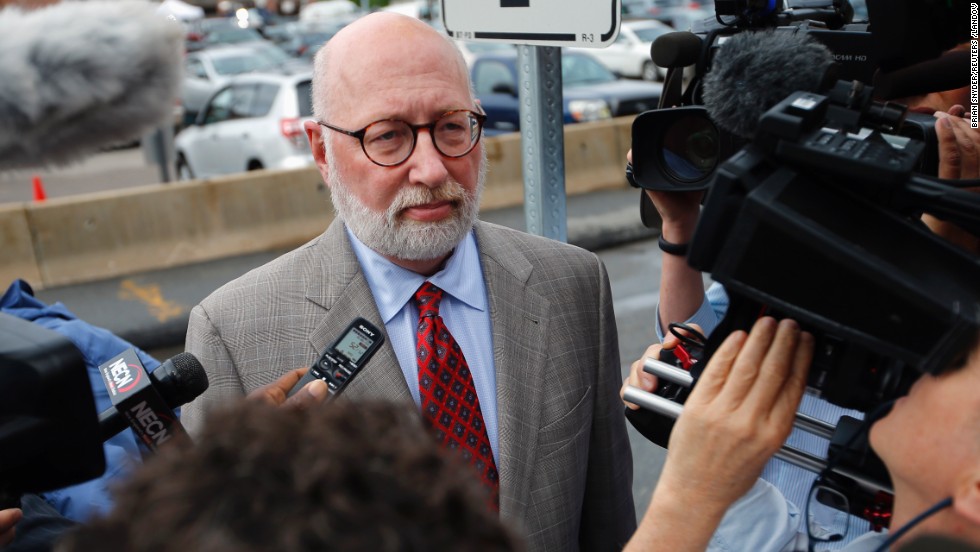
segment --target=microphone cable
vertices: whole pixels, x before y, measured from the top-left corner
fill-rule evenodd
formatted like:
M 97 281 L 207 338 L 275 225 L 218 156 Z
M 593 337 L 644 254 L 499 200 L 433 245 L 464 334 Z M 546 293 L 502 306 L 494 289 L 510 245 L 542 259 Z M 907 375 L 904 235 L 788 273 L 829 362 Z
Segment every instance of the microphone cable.
M 876 548 L 874 552 L 886 552 L 890 546 L 911 529 L 929 517 L 946 508 L 951 506 L 953 501 L 952 497 L 946 497 L 921 513 L 912 519 L 892 534 Z

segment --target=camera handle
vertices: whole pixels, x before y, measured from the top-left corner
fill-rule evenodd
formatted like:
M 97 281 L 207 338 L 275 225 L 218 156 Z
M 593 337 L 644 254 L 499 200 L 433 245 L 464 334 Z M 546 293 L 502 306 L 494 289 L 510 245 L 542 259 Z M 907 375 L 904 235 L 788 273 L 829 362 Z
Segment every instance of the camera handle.
M 674 420 L 683 412 L 683 405 L 632 386 L 627 386 L 623 396 L 624 400 L 637 405 L 652 412 Z M 827 465 L 826 460 L 806 452 L 784 445 L 774 456 L 781 460 L 814 473 L 819 473 L 825 469 Z M 835 473 L 854 480 L 861 488 L 872 494 L 880 492 L 891 494 L 891 489 L 879 482 L 869 478 L 865 475 L 842 466 L 834 469 Z M 822 436 L 833 436 L 834 427 L 804 415 L 797 414 L 794 426 L 811 433 Z

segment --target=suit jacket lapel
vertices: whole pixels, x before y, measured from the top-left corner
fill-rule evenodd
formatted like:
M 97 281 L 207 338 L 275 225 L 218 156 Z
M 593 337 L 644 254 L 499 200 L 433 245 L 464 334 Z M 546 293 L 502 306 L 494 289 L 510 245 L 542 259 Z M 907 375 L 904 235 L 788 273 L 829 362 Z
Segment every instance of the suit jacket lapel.
M 323 316 L 316 324 L 309 337 L 310 342 L 318 355 L 345 330 L 356 317 L 363 317 L 381 330 L 387 337 L 385 329 L 372 294 L 341 222 L 335 220 L 312 249 L 317 258 L 318 273 L 311 275 L 306 295 L 308 300 L 324 308 Z M 381 347 L 343 391 L 343 395 L 351 399 L 368 398 L 413 401 L 389 339 Z
M 502 517 L 523 519 L 529 502 L 530 480 L 535 460 L 540 411 L 537 406 L 544 389 L 544 369 L 547 358 L 546 341 L 549 320 L 547 300 L 525 286 L 533 268 L 530 262 L 486 223 L 477 223 L 477 236 L 490 306 L 496 375 L 499 448 L 500 501 Z

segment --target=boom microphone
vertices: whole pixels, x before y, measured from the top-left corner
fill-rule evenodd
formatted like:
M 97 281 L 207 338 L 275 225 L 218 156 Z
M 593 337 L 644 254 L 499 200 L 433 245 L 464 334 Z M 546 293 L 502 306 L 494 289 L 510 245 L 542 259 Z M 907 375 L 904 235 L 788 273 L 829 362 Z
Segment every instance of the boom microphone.
M 181 353 L 165 361 L 144 379 L 145 371 L 134 351 L 130 349 L 99 367 L 115 405 L 98 415 L 102 439 L 106 440 L 128 427 L 132 427 L 140 439 L 152 450 L 176 434 L 183 432 L 172 410 L 191 401 L 205 391 L 209 384 L 205 369 L 191 353 Z
M 798 91 L 818 92 L 835 81 L 836 72 L 832 70 L 834 59 L 830 50 L 804 32 L 770 31 L 740 32 L 723 43 L 715 54 L 711 69 L 703 79 L 703 103 L 710 117 L 721 129 L 747 139 L 754 134 L 758 121 L 764 113 L 791 94 Z
M 0 10 L 0 49 L 3 53 L 3 62 L 0 66 L 0 170 L 66 164 L 107 146 L 133 140 L 163 122 L 172 120 L 182 74 L 182 32 L 178 23 L 154 12 L 157 4 L 139 0 L 63 2 L 31 11 L 10 7 Z

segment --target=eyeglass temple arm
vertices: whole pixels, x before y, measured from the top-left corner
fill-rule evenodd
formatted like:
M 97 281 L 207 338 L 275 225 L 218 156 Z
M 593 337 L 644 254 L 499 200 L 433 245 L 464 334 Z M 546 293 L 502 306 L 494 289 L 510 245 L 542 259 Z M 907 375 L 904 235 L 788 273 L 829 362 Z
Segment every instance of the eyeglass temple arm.
M 623 400 L 672 419 L 677 419 L 683 410 L 683 405 L 632 386 L 627 386 L 624 391 Z M 827 460 L 784 444 L 773 456 L 790 464 L 815 473 L 821 473 L 827 466 Z M 892 489 L 860 473 L 843 466 L 837 466 L 832 471 L 855 481 L 862 489 L 872 494 L 879 492 L 892 493 Z M 827 438 L 833 435 L 834 426 L 798 413 L 793 426 L 816 435 Z M 677 369 L 669 365 L 655 361 L 663 366 L 647 369 L 651 363 L 648 358 L 643 370 L 668 379 L 658 368 Z M 676 380 L 671 382 L 682 384 Z

